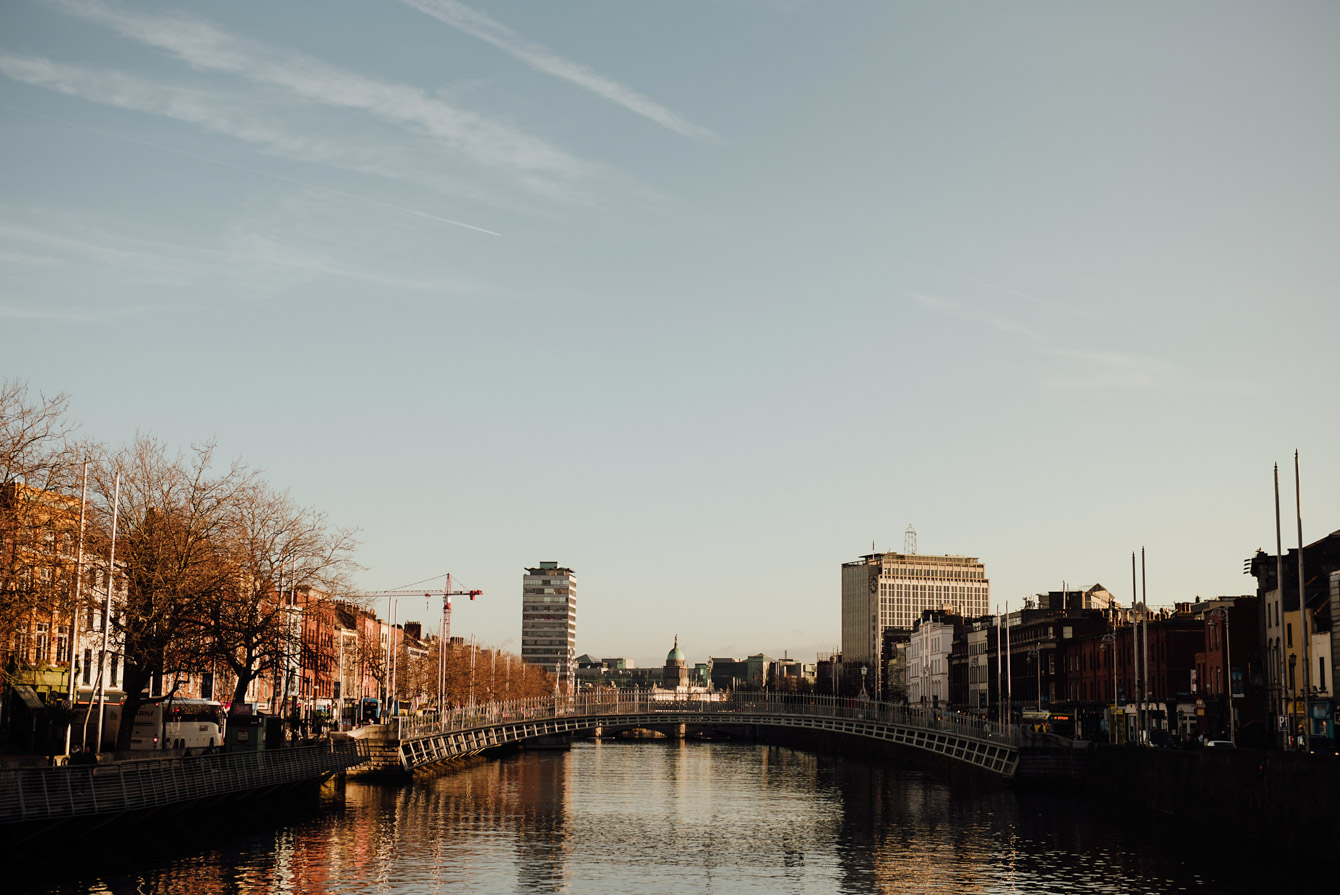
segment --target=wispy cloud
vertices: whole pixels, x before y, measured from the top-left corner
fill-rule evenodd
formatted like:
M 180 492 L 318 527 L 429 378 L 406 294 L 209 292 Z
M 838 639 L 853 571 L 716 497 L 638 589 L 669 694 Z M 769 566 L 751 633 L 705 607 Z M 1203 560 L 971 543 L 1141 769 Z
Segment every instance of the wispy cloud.
M 1038 342 L 1042 341 L 1042 337 L 1030 327 L 1019 322 L 984 313 L 975 308 L 953 300 L 923 293 L 914 293 L 908 292 L 908 296 L 924 307 L 935 312 L 954 316 L 992 327 L 1004 333 L 1020 336 Z
M 158 83 L 119 71 L 70 65 L 41 57 L 0 53 L 0 73 L 15 80 L 99 104 L 166 117 L 259 146 L 266 151 L 293 159 L 392 178 L 403 176 L 378 160 L 372 146 L 349 152 L 347 137 L 326 140 L 307 134 L 297 134 L 275 119 L 244 113 L 230 98 L 221 93 Z
M 175 310 L 167 306 L 147 305 L 108 307 L 53 308 L 48 302 L 34 299 L 27 304 L 17 304 L 12 296 L 6 303 L 0 305 L 0 319 L 29 322 L 39 322 L 55 324 L 75 324 L 94 325 L 117 319 L 158 314 Z
M 1173 372 L 1172 365 L 1154 357 L 1101 349 L 1057 347 L 1045 336 L 1025 324 L 986 313 L 975 307 L 958 301 L 928 294 L 908 292 L 907 296 L 926 309 L 991 328 L 1025 341 L 1032 352 L 1041 355 L 1076 362 L 1068 365 L 1066 374 L 1046 377 L 1042 382 L 1049 387 L 1060 390 L 1080 390 L 1106 388 L 1147 388 L 1166 380 Z
M 355 111 L 427 137 L 479 166 L 508 172 L 531 189 L 558 196 L 594 172 L 588 165 L 542 139 L 464 109 L 457 108 L 410 85 L 376 80 L 292 51 L 233 36 L 207 22 L 182 15 L 153 15 L 131 11 L 97 0 L 47 0 L 61 10 L 112 29 L 123 36 L 163 50 L 196 69 L 230 74 L 282 91 L 305 102 Z
M 1168 363 L 1152 357 L 1108 350 L 1096 350 L 1049 348 L 1046 354 L 1078 362 L 1070 367 L 1065 375 L 1046 379 L 1047 385 L 1059 390 L 1084 390 L 1100 388 L 1148 388 L 1166 380 L 1172 369 Z
M 711 140 L 716 136 L 711 130 L 695 125 L 640 93 L 597 72 L 588 66 L 563 58 L 524 38 L 493 18 L 454 0 L 401 0 L 407 5 L 449 26 L 490 44 L 519 60 L 534 70 L 571 83 L 599 97 L 644 117 L 674 132 L 696 140 Z
M 41 265 L 7 264 L 0 268 L 0 316 L 13 319 L 42 319 L 72 322 L 99 320 L 130 314 L 179 313 L 219 307 L 221 301 L 264 301 L 321 276 L 362 281 L 402 292 L 414 289 L 442 293 L 441 282 L 415 282 L 362 263 L 363 259 L 307 245 L 297 246 L 274 228 L 265 234 L 241 222 L 215 246 L 207 247 L 164 241 L 128 233 L 125 229 L 31 209 L 5 208 L 0 214 L 0 241 L 16 255 L 42 259 Z M 238 232 L 250 232 L 251 238 L 238 238 Z
M 923 293 L 908 292 L 908 296 L 922 306 L 933 311 L 958 315 L 962 314 L 962 308 L 959 303 L 948 299 Z
M 42 59 L 29 59 L 0 55 L 0 72 L 39 86 L 46 86 L 74 95 L 80 95 L 73 81 L 82 81 L 84 86 L 92 88 L 90 99 L 96 100 L 101 93 L 108 102 L 123 108 L 141 108 L 145 111 L 156 111 L 243 139 L 249 136 L 274 147 L 275 140 L 266 140 L 260 132 L 263 128 L 225 128 L 215 112 L 204 113 L 199 103 L 158 102 L 162 96 L 146 97 L 140 94 L 138 107 L 124 90 L 114 89 L 105 94 L 90 78 L 92 73 L 59 66 Z M 493 230 L 368 196 L 362 196 L 269 171 L 141 139 L 76 122 L 16 109 L 24 114 L 168 153 L 176 154 L 214 165 L 225 167 L 356 201 L 389 209 L 408 215 L 495 236 L 501 235 Z M 107 80 L 119 88 L 134 81 L 114 72 Z M 185 114 L 187 108 L 198 114 Z

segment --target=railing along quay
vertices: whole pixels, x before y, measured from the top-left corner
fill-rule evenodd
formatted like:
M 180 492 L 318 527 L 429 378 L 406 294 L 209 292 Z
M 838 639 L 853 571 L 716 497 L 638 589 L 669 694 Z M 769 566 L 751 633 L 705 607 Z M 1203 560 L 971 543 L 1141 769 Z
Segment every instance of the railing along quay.
M 253 752 L 111 762 L 90 766 L 0 769 L 0 823 L 16 823 L 113 814 L 172 805 L 200 799 L 259 790 L 312 780 L 356 766 L 366 760 L 367 744 L 351 741 Z

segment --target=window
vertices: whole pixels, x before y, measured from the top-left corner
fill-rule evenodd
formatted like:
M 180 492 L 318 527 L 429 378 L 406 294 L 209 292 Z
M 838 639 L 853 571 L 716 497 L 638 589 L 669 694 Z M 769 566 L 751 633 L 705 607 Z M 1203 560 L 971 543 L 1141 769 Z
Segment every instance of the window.
M 35 664 L 45 664 L 49 656 L 49 641 L 50 639 L 48 623 L 36 623 L 35 649 L 33 660 Z
M 93 662 L 91 649 L 85 649 L 83 661 L 83 683 L 86 685 L 91 685 L 92 666 Z

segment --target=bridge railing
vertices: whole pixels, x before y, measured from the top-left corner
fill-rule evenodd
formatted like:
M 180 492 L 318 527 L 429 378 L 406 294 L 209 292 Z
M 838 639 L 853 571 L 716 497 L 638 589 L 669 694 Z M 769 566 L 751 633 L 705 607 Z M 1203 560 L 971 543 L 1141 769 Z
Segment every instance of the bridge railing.
M 392 736 L 401 740 L 507 723 L 568 717 L 700 714 L 730 716 L 741 714 L 840 719 L 903 725 L 1017 746 L 1020 740 L 1020 728 L 957 712 L 842 697 L 754 692 L 712 692 L 687 696 L 655 691 L 606 691 L 567 696 L 547 697 L 463 706 L 440 714 L 436 712 L 392 718 Z

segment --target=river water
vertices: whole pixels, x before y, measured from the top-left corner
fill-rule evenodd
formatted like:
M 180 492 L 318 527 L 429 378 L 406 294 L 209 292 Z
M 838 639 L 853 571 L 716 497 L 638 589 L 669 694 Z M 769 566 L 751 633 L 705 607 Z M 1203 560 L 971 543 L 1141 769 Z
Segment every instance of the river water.
M 326 786 L 319 805 L 296 816 L 255 820 L 245 831 L 210 829 L 203 842 L 154 849 L 160 831 L 146 831 L 145 850 L 127 861 L 85 869 L 51 870 L 31 891 L 210 895 L 356 893 L 575 893 L 597 895 L 648 893 L 1147 893 L 1263 891 L 1247 878 L 1250 860 L 1128 818 L 1106 819 L 1101 809 L 1064 793 L 1019 791 L 970 777 L 948 780 L 942 768 L 912 768 L 764 745 L 724 742 L 577 742 L 570 751 L 530 752 L 460 767 L 434 779 L 407 785 L 351 782 Z

